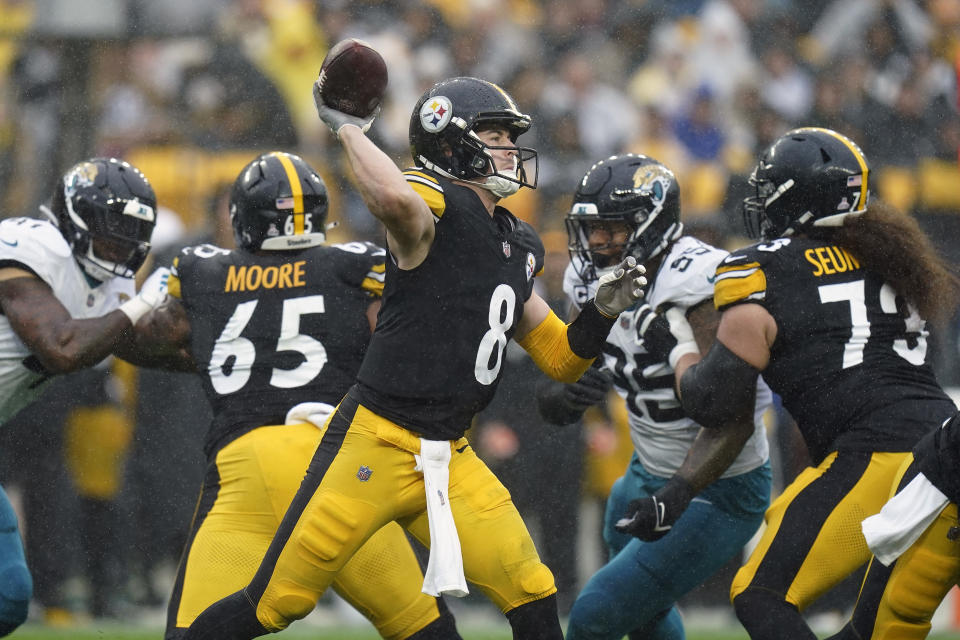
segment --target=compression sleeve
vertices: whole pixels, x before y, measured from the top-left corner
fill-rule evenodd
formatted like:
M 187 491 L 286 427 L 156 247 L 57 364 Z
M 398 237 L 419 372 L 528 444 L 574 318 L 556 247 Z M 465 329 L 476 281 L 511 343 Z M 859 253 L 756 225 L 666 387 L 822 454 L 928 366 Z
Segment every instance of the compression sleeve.
M 594 306 L 591 301 L 572 324 L 566 325 L 552 310 L 542 322 L 518 342 L 528 353 L 540 369 L 554 380 L 567 383 L 572 383 L 579 379 L 600 353 L 609 325 L 598 343 L 596 336 L 601 329 L 591 325 L 595 324 L 586 310 Z
M 716 341 L 703 359 L 686 371 L 680 381 L 680 390 L 683 409 L 688 416 L 705 428 L 722 428 L 733 422 L 751 422 L 755 407 L 758 370 L 728 349 L 722 342 Z

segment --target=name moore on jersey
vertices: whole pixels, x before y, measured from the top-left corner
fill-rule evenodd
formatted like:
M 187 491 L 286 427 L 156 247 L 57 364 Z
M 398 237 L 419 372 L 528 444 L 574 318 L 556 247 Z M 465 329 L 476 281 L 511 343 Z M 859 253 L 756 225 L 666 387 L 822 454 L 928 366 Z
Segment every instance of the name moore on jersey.
M 366 309 L 383 291 L 385 250 L 375 245 L 359 242 L 258 255 L 242 251 L 232 251 L 209 245 L 185 248 L 174 262 L 169 286 L 171 295 L 180 298 L 191 324 L 191 352 L 201 371 L 204 388 L 216 415 L 207 442 L 208 451 L 257 426 L 283 423 L 287 410 L 303 402 L 322 402 L 334 405 L 343 397 L 357 373 L 371 334 Z

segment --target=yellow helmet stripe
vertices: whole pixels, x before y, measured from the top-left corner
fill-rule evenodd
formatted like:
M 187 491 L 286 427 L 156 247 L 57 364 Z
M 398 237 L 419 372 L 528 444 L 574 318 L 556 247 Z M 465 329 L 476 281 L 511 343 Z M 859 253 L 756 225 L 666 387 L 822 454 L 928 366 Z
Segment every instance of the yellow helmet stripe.
M 302 186 L 297 172 L 289 156 L 286 153 L 278 152 L 271 154 L 278 159 L 286 172 L 291 188 L 294 206 L 293 210 L 294 216 L 294 235 L 300 235 L 304 233 L 304 207 Z
M 855 158 L 860 168 L 862 176 L 860 187 L 860 194 L 858 202 L 858 206 L 862 209 L 866 209 L 869 178 L 868 176 L 869 170 L 862 152 L 856 144 L 852 142 L 849 138 L 829 129 L 814 127 L 808 129 L 825 133 L 835 138 L 844 144 L 851 152 Z

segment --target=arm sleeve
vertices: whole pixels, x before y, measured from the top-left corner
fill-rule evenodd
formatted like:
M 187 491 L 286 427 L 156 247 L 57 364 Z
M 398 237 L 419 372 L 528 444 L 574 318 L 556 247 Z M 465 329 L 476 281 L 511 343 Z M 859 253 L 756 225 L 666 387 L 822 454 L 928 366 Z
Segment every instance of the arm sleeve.
M 716 341 L 703 360 L 689 368 L 684 374 L 679 384 L 683 409 L 689 417 L 705 428 L 722 428 L 732 423 L 752 422 L 756 399 L 758 370 L 732 352 L 722 342 Z
M 579 379 L 590 366 L 600 352 L 598 348 L 594 354 L 585 353 L 576 347 L 577 330 L 573 330 L 573 336 L 570 335 L 573 324 L 577 323 L 584 314 L 582 313 L 571 325 L 567 325 L 551 310 L 548 317 L 517 343 L 526 350 L 539 368 L 551 378 L 560 382 L 571 383 Z M 578 355 L 577 350 L 583 355 Z

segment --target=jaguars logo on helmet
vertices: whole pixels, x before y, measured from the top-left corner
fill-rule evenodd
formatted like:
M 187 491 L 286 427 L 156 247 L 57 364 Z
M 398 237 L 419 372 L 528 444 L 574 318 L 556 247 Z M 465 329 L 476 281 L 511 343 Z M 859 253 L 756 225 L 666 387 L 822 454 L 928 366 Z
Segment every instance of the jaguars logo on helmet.
M 863 214 L 867 209 L 869 198 L 869 166 L 863 153 L 853 141 L 832 130 L 812 127 L 792 130 L 775 141 L 761 157 L 749 179 L 757 193 L 743 200 L 743 215 L 747 233 L 754 238 L 772 239 L 793 234 L 811 226 L 840 226 L 848 216 Z
M 230 203 L 230 214 L 237 246 L 247 251 L 268 250 L 298 250 L 324 243 L 326 238 L 328 206 L 327 189 L 320 175 L 298 155 L 282 152 L 270 152 L 257 157 L 242 169 L 233 186 Z
M 472 77 L 457 77 L 437 83 L 422 96 L 413 109 L 409 130 L 409 139 L 412 157 L 418 164 L 447 178 L 473 182 L 487 189 L 500 198 L 513 194 L 521 187 L 536 188 L 539 158 L 535 148 L 488 146 L 476 134 L 487 125 L 500 125 L 505 127 L 513 143 L 532 126 L 530 116 L 520 112 L 515 102 L 503 89 L 492 83 Z M 516 165 L 514 172 L 496 170 L 489 151 L 508 148 L 517 150 Z
M 74 165 L 61 178 L 51 200 L 50 207 L 41 207 L 42 211 L 55 221 L 81 267 L 88 276 L 100 282 L 116 276 L 133 278 L 146 259 L 150 249 L 150 239 L 156 223 L 156 197 L 152 187 L 144 175 L 135 167 L 119 159 L 98 157 Z
M 593 165 L 583 177 L 574 196 L 572 207 L 565 220 L 571 256 L 583 282 L 593 282 L 605 271 L 617 265 L 628 255 L 634 256 L 641 264 L 656 256 L 681 235 L 679 186 L 673 172 L 655 159 L 639 154 L 623 154 L 606 159 Z M 598 226 L 608 226 L 612 223 L 622 223 L 628 230 L 626 241 L 611 251 L 612 244 L 590 246 L 590 232 Z

